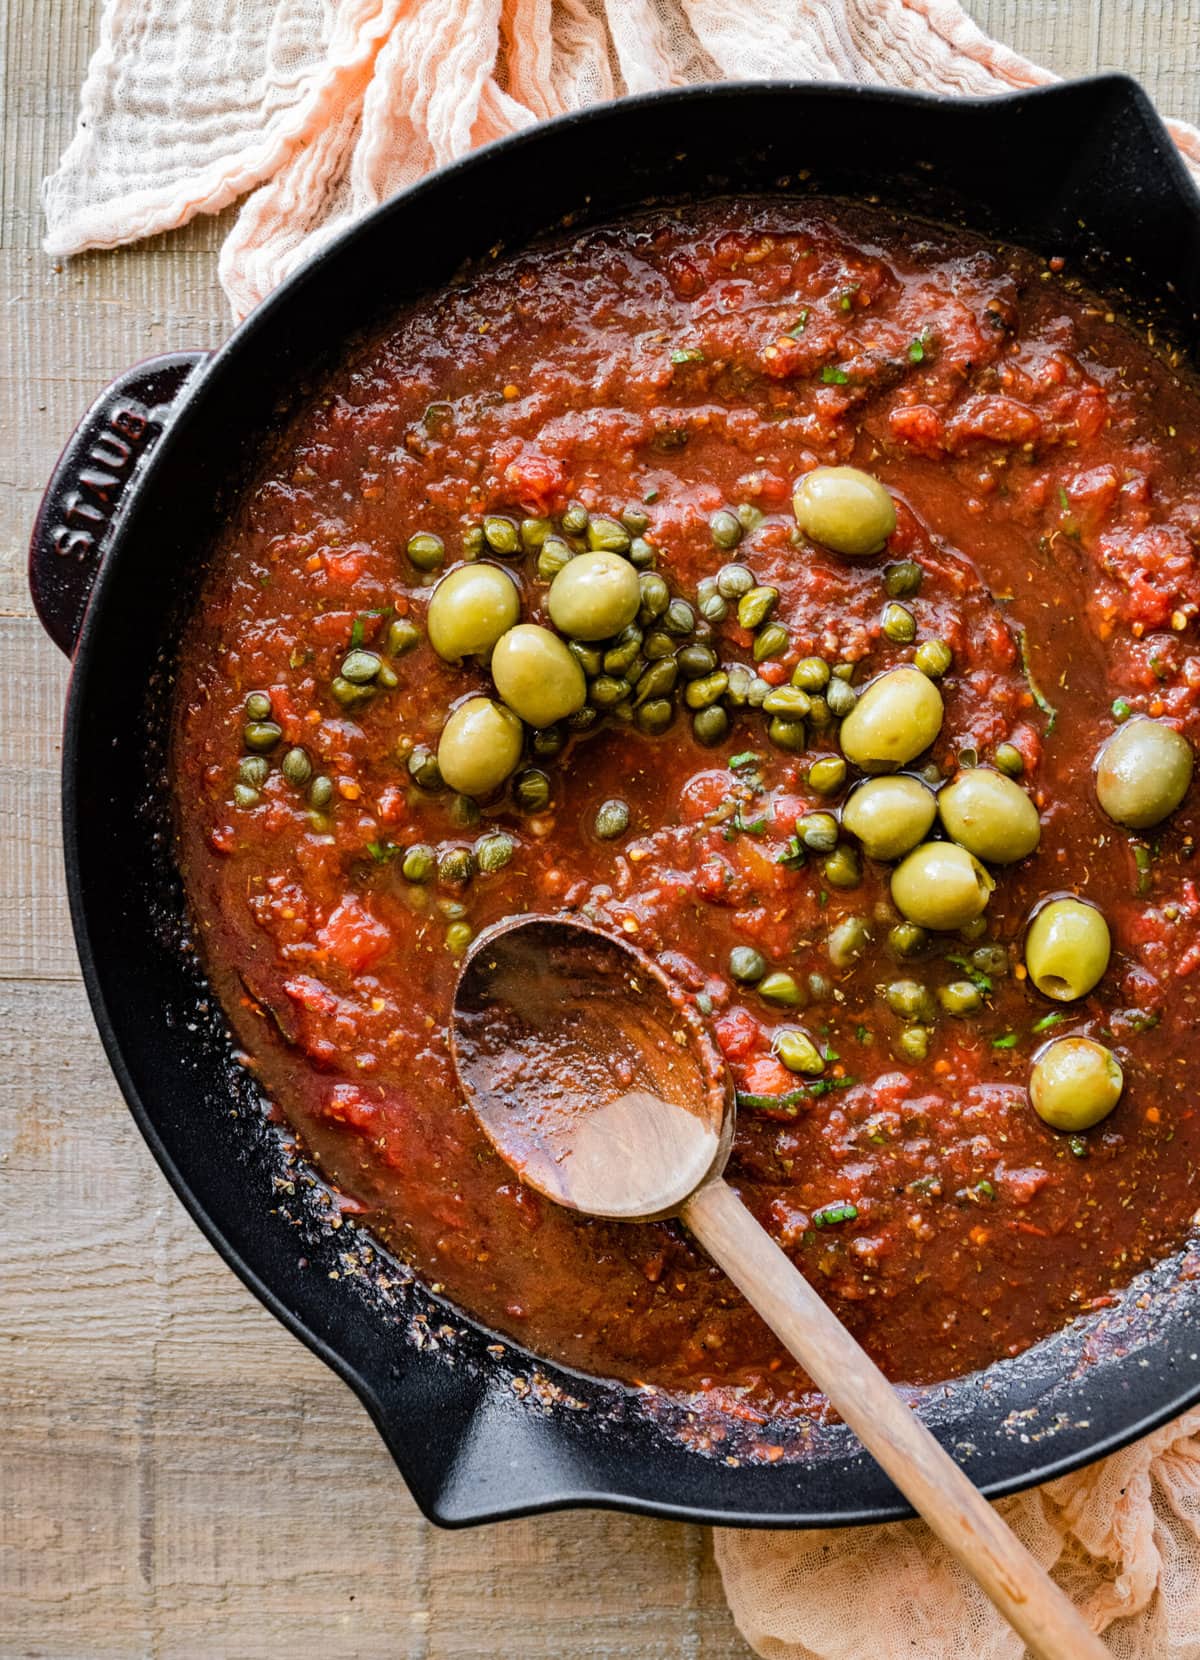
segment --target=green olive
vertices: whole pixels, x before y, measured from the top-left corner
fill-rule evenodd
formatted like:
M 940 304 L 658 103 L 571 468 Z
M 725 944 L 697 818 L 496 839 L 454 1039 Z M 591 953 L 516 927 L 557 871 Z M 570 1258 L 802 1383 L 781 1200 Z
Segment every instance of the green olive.
M 550 615 L 557 629 L 576 639 L 589 641 L 603 639 L 616 634 L 635 619 L 641 604 L 641 592 L 637 570 L 626 559 L 611 551 L 598 550 L 580 555 L 565 565 L 552 582 L 547 601 Z
M 437 761 L 442 778 L 449 787 L 465 795 L 486 795 L 501 785 L 514 770 L 520 759 L 524 735 L 521 722 L 510 710 L 486 697 L 471 697 L 452 711 L 442 731 L 438 746 Z
M 860 694 L 857 703 L 843 721 L 840 731 L 840 744 L 848 761 L 871 773 L 892 771 L 912 760 L 933 743 L 940 730 L 945 709 L 939 689 L 925 676 L 912 667 L 898 667 L 879 676 Z
M 1044 995 L 1058 1001 L 1072 1001 L 1085 996 L 1098 984 L 1107 969 L 1111 953 L 1111 937 L 1105 918 L 1097 907 L 1079 899 L 1065 898 L 1051 901 L 1036 912 L 1027 932 L 1024 947 L 1025 962 L 1032 982 Z
M 920 927 L 937 930 L 958 929 L 983 913 L 995 884 L 984 867 L 966 850 L 952 843 L 926 842 L 914 849 L 894 871 L 891 882 L 891 896 L 903 916 Z
M 1096 762 L 1096 790 L 1101 807 L 1114 822 L 1139 830 L 1158 824 L 1179 806 L 1191 783 L 1194 759 L 1191 745 L 1179 732 L 1159 721 L 1148 718 L 1136 718 L 1125 723 L 1101 748 Z
M 1034 851 L 1040 839 L 1041 828 L 1037 808 L 1022 788 L 1005 774 L 981 766 L 962 771 L 937 797 L 938 813 L 948 835 L 980 859 L 1003 864 L 1016 862 Z
M 842 826 L 857 838 L 868 857 L 883 860 L 898 859 L 912 849 L 926 836 L 936 816 L 937 806 L 933 793 L 919 780 L 910 776 L 896 775 L 865 780 L 851 794 L 842 812 Z
M 1042 1120 L 1056 1129 L 1073 1132 L 1089 1129 L 1108 1115 L 1117 1104 L 1123 1089 L 1123 1072 L 1114 1055 L 1104 1046 L 1090 1039 L 1079 1037 L 1068 1037 L 1051 1042 L 1038 1054 L 1031 1071 L 1029 1089 L 1034 1109 Z
M 430 643 L 439 656 L 448 662 L 490 650 L 504 633 L 517 622 L 520 614 L 520 595 L 514 580 L 498 566 L 483 561 L 457 567 L 440 580 L 431 596 L 426 620 Z
M 889 492 L 872 476 L 853 467 L 820 467 L 805 475 L 798 483 L 793 498 L 795 516 L 800 529 L 813 541 L 849 557 L 861 557 L 877 554 L 896 527 L 895 507 Z
M 559 636 L 536 624 L 524 623 L 508 630 L 496 644 L 491 661 L 491 671 L 499 696 L 522 719 L 534 727 L 545 727 L 574 713 L 586 700 L 587 684 L 582 667 Z

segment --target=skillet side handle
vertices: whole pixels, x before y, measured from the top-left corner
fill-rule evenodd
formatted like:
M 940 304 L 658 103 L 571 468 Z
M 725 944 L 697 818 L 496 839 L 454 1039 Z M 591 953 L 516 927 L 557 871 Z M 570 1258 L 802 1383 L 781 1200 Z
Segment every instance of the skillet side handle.
M 141 464 L 164 430 L 187 383 L 210 354 L 188 350 L 148 359 L 120 376 L 100 396 L 79 423 L 60 456 L 40 504 L 31 537 L 29 553 L 29 587 L 37 615 L 53 641 L 68 657 L 73 655 L 88 604 L 122 500 Z

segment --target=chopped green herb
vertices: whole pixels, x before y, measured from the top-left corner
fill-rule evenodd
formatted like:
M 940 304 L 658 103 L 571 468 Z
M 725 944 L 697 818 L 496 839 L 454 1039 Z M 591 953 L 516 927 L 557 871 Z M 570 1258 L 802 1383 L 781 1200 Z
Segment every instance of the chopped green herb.
M 1133 842 L 1133 856 L 1137 872 L 1136 893 L 1139 897 L 1145 896 L 1151 891 L 1152 855 L 1150 847 L 1145 843 Z
M 1064 513 L 1070 511 L 1070 502 L 1068 494 L 1064 486 L 1060 484 L 1058 488 L 1058 499 L 1060 507 Z
M 1068 1144 L 1073 1155 L 1079 1158 L 1083 1158 L 1089 1156 L 1089 1149 L 1086 1142 L 1083 1137 L 1077 1135 L 1070 1137 Z
M 1132 705 L 1123 697 L 1118 697 L 1112 703 L 1111 710 L 1113 717 L 1119 722 L 1124 722 L 1129 718 L 1132 712 Z
M 849 377 L 846 371 L 835 365 L 826 365 L 822 368 L 821 381 L 827 385 L 844 385 L 848 383 Z
M 714 1005 L 711 997 L 707 992 L 702 992 L 696 995 L 696 1005 L 701 1014 L 705 1016 L 712 1016 Z
M 1161 1013 L 1154 1011 L 1135 1011 L 1128 1019 L 1127 1023 L 1131 1031 L 1138 1034 L 1151 1030 L 1161 1022 Z
M 858 1024 L 855 1029 L 855 1036 L 858 1043 L 862 1045 L 869 1045 L 872 1041 L 872 1034 L 870 1030 L 866 1025 Z
M 356 649 L 362 646 L 364 638 L 364 621 L 362 615 L 355 617 L 352 625 L 349 642 L 351 649 Z
M 643 504 L 650 505 L 654 504 L 659 498 L 659 492 L 657 488 L 651 488 L 643 497 Z
M 853 284 L 842 292 L 839 298 L 839 306 L 842 311 L 848 312 L 852 309 L 853 303 L 853 296 L 860 288 L 862 284 Z
M 762 760 L 762 756 L 756 752 L 747 750 L 730 757 L 728 764 L 730 770 L 736 770 L 742 767 L 757 765 Z
M 928 329 L 923 331 L 913 339 L 908 348 L 907 355 L 910 362 L 914 364 L 921 363 L 925 358 L 929 350 L 931 341 Z
M 673 349 L 670 354 L 670 362 L 675 366 L 702 363 L 706 361 L 704 352 L 700 348 Z
M 784 850 L 776 856 L 775 863 L 790 868 L 800 868 L 806 863 L 806 849 L 798 836 L 793 835 L 785 846 Z
M 995 1199 L 995 1188 L 990 1180 L 984 1179 L 976 1184 L 973 1191 L 988 1199 Z
M 1018 633 L 1022 669 L 1037 707 L 1048 717 L 1047 737 L 1053 732 L 1057 718 L 1057 710 L 1048 700 L 1041 690 L 1032 672 L 1029 657 L 1027 634 L 1023 627 Z
M 765 833 L 767 826 L 767 818 L 763 816 L 749 821 L 744 818 L 739 804 L 732 816 L 727 822 L 724 832 L 724 839 L 728 841 L 733 840 L 735 835 L 739 833 L 760 836 Z
M 1061 1012 L 1051 1012 L 1039 1019 L 1032 1027 L 1032 1032 L 1036 1034 L 1049 1030 L 1066 1019 L 1066 1015 Z
M 793 338 L 798 338 L 803 332 L 806 327 L 810 314 L 808 309 L 804 309 L 799 314 L 796 322 L 791 328 L 786 331 L 787 335 Z
M 855 1220 L 858 1215 L 857 1207 L 851 1203 L 842 1202 L 825 1205 L 813 1213 L 811 1220 L 814 1227 L 821 1228 Z
M 402 854 L 404 849 L 390 842 L 370 841 L 365 844 L 367 852 L 375 863 L 386 863 Z
M 958 954 L 952 954 L 945 957 L 947 962 L 961 968 L 979 991 L 984 994 L 990 994 L 993 990 L 993 981 L 987 974 L 975 968 L 967 958 Z
M 919 1196 L 930 1197 L 941 1193 L 942 1185 L 939 1177 L 932 1174 L 927 1174 L 916 1178 L 907 1185 L 905 1191 Z
M 992 1047 L 1001 1050 L 1010 1050 L 1014 1048 L 1018 1041 L 1018 1035 L 1014 1032 L 1010 1032 L 992 1040 Z

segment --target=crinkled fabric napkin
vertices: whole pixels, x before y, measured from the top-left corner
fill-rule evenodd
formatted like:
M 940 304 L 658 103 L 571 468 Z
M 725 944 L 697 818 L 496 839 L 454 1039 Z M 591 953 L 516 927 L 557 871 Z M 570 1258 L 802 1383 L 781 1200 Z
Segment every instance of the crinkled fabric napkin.
M 219 274 L 239 319 L 323 242 L 380 201 L 471 147 L 588 103 L 659 86 L 733 78 L 841 79 L 980 96 L 1045 83 L 1053 76 L 984 36 L 954 0 L 107 0 L 75 137 L 44 191 L 48 253 L 61 256 L 146 238 L 248 196 L 221 253 Z M 715 1547 L 733 1614 L 749 1642 L 769 1660 L 1018 1660 L 1021 1644 L 921 1523 L 813 1534 L 721 1532 Z M 1194 1413 L 1101 1464 L 1003 1504 L 1007 1519 L 1106 1635 L 1117 1660 L 1200 1660 L 1200 1413 Z M 1200 131 L 1177 121 L 1171 129 L 1191 167 L 1200 172 Z

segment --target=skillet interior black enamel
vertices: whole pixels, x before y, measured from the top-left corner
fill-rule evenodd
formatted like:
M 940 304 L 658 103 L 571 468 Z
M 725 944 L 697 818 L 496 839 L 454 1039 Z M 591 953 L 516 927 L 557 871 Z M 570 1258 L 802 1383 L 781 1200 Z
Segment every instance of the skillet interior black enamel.
M 451 1526 L 571 1504 L 610 1505 L 694 1520 L 761 1525 L 823 1525 L 904 1515 L 894 1488 L 840 1427 L 817 1432 L 803 1463 L 738 1467 L 690 1446 L 615 1386 L 558 1373 L 485 1334 L 426 1294 L 351 1225 L 334 1230 L 323 1191 L 264 1117 L 254 1086 L 239 1069 L 190 945 L 171 850 L 163 767 L 174 645 L 216 525 L 264 430 L 347 334 L 453 276 L 462 264 L 562 224 L 608 219 L 651 197 L 813 189 L 876 197 L 901 211 L 954 220 L 1083 263 L 1099 285 L 1165 310 L 1185 344 L 1194 344 L 1200 300 L 1200 206 L 1162 126 L 1133 82 L 1110 78 L 987 101 L 941 101 L 885 91 L 784 85 L 690 89 L 609 106 L 531 131 L 455 166 L 391 203 L 304 269 L 193 379 L 163 421 L 127 439 L 125 496 L 80 639 L 68 706 L 64 762 L 65 847 L 74 926 L 100 1032 L 133 1113 L 173 1185 L 221 1254 L 271 1309 L 350 1383 L 368 1408 L 423 1510 Z M 1004 1492 L 1079 1464 L 1155 1425 L 1200 1396 L 1195 1258 L 1189 1253 L 1159 1268 L 1106 1315 L 1043 1343 L 1019 1360 L 923 1394 L 930 1421 L 989 1494 Z M 41 613 L 62 644 L 73 637 L 109 509 L 77 494 L 84 449 L 69 448 L 35 536 L 32 575 Z M 124 390 L 144 403 L 164 402 L 191 366 L 181 360 L 145 371 Z M 120 401 L 117 391 L 92 419 L 92 449 Z

